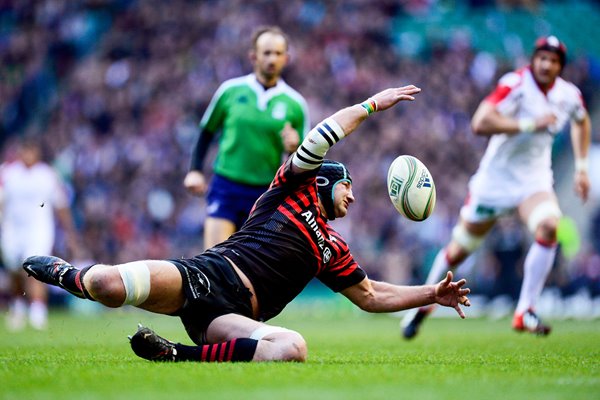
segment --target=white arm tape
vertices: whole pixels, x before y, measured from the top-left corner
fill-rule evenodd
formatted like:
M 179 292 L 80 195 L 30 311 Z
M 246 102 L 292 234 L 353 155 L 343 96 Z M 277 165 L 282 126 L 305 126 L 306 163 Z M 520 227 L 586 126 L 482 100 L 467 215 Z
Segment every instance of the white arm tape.
M 282 327 L 266 325 L 263 325 L 252 332 L 250 336 L 250 339 L 258 340 L 262 340 L 264 337 L 269 335 L 273 333 L 288 332 L 294 332 L 290 330 Z
M 148 298 L 150 291 L 150 272 L 148 266 L 143 262 L 137 261 L 119 265 L 118 268 L 122 280 L 125 287 L 126 297 L 122 305 L 130 305 L 137 306 L 143 303 Z
M 331 118 L 327 118 L 311 130 L 305 138 L 294 155 L 292 162 L 298 167 L 305 170 L 310 170 L 318 168 L 322 163 L 325 155 L 330 148 L 345 136 L 344 131 L 335 120 Z

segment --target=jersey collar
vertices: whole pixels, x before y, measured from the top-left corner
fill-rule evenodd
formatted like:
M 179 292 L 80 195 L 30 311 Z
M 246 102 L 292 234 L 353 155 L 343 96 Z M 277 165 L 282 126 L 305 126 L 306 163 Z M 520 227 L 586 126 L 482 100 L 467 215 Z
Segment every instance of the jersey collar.
M 262 84 L 258 80 L 255 74 L 251 73 L 252 74 L 247 75 L 247 79 L 249 87 L 254 91 L 257 97 L 257 104 L 258 108 L 263 110 L 266 109 L 269 100 L 278 95 L 284 92 L 284 90 L 287 86 L 284 80 L 280 77 L 277 82 L 276 85 L 265 90 Z

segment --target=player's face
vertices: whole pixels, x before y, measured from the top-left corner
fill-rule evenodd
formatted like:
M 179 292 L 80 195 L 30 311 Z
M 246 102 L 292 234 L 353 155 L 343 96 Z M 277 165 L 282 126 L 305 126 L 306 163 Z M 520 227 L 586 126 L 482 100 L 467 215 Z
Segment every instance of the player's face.
M 250 55 L 254 65 L 254 71 L 263 84 L 268 83 L 274 84 L 279 77 L 288 60 L 287 44 L 285 38 L 277 34 L 266 32 L 259 37 L 256 43 L 256 47 Z
M 348 211 L 349 205 L 355 201 L 352 190 L 352 184 L 349 182 L 339 182 L 334 188 L 334 210 L 336 218 L 341 218 L 347 215 Z
M 23 146 L 20 150 L 20 152 L 21 158 L 25 165 L 29 167 L 37 163 L 40 159 L 40 152 L 38 148 L 33 146 Z
M 560 73 L 562 68 L 559 55 L 554 52 L 545 50 L 538 50 L 534 56 L 532 62 L 532 70 L 536 81 L 540 86 L 545 87 L 552 85 Z

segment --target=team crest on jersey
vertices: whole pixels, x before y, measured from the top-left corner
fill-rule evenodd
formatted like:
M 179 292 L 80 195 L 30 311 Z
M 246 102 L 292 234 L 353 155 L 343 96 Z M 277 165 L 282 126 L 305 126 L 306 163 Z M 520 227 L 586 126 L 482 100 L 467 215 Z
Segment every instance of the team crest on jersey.
M 332 254 L 331 255 L 331 250 L 327 247 L 325 247 L 323 251 L 323 261 L 324 263 L 328 263 L 330 259 Z
M 286 116 L 287 106 L 284 102 L 279 102 L 274 105 L 271 116 L 275 119 L 277 119 L 281 120 L 285 119 Z

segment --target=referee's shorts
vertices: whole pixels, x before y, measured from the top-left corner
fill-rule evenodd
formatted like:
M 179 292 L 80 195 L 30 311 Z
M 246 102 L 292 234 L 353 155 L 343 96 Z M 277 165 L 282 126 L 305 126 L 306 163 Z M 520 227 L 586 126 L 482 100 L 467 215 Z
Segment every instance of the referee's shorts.
M 207 195 L 207 215 L 216 218 L 222 218 L 233 222 L 238 230 L 239 230 L 247 218 L 256 200 L 268 189 L 269 185 L 249 185 L 236 182 L 222 176 L 215 174 L 211 181 Z

